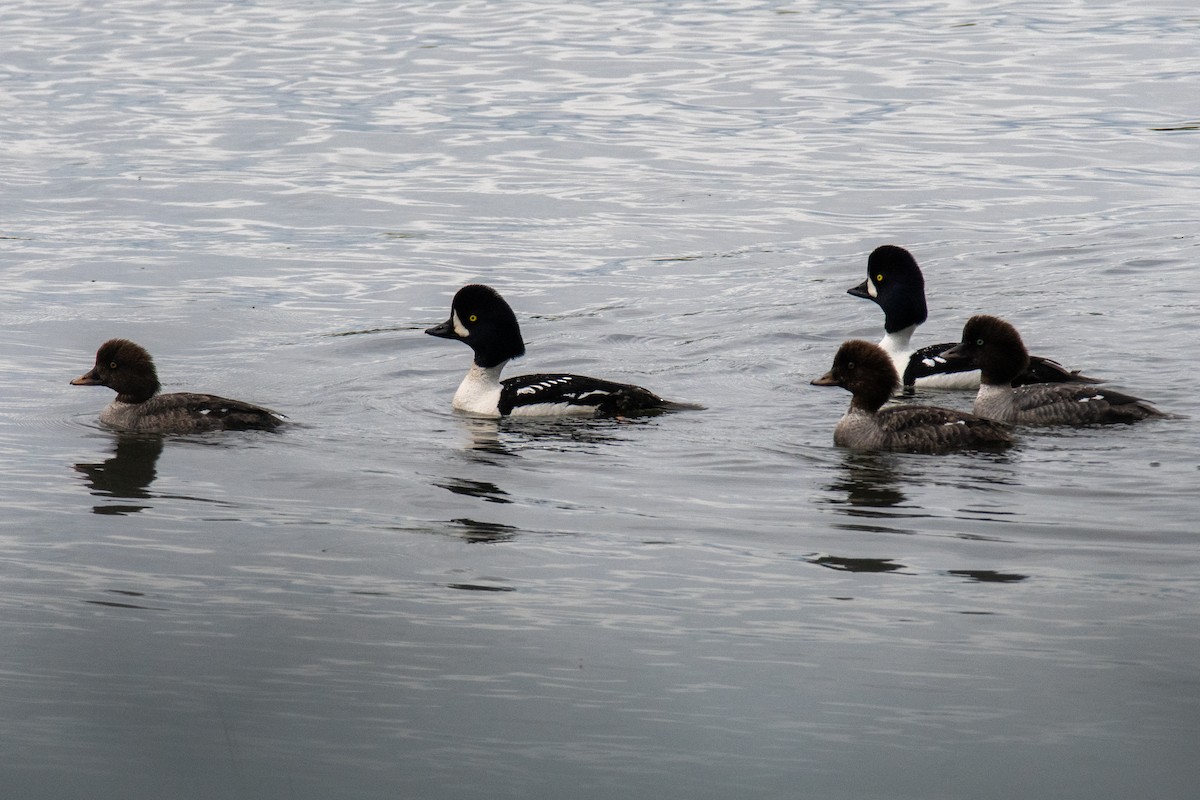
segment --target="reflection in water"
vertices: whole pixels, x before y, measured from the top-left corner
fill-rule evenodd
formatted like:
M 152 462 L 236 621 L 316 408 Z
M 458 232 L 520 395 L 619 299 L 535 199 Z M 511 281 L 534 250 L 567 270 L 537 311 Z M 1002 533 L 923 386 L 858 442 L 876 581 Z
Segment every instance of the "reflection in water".
M 163 436 L 150 434 L 122 434 L 116 436 L 114 455 L 100 463 L 82 463 L 74 465 L 74 469 L 86 476 L 93 495 L 108 497 L 148 499 L 153 496 L 147 489 L 156 477 L 156 465 L 163 448 Z M 122 515 L 136 512 L 150 507 L 149 505 L 104 504 L 93 507 L 93 513 Z
M 863 573 L 876 573 L 891 572 L 905 569 L 905 565 L 886 558 L 851 558 L 828 555 L 821 555 L 807 559 L 810 563 L 836 570 Z
M 138 604 L 131 602 L 124 602 L 109 600 L 87 600 L 83 602 L 95 605 L 111 608 L 139 610 L 153 610 L 160 611 L 165 609 Z M 108 592 L 117 595 L 132 598 L 140 598 L 146 596 L 141 592 L 122 590 L 110 590 Z
M 981 582 L 1012 583 L 1018 582 L 1026 580 L 1029 576 L 1015 573 L 1003 573 L 990 570 L 948 570 L 947 574 L 960 577 L 964 577 L 971 580 Z
M 848 514 L 866 516 L 879 516 L 879 512 L 874 512 L 869 509 L 899 506 L 907 497 L 899 488 L 899 481 L 894 461 L 889 454 L 870 452 L 853 452 L 848 454 L 841 466 L 842 474 L 829 488 L 845 493 L 847 503 L 850 507 L 845 510 Z
M 519 529 L 513 526 L 497 523 L 479 521 L 467 518 L 460 518 L 449 521 L 460 530 L 459 534 L 466 541 L 470 543 L 494 543 L 512 540 Z
M 458 418 L 468 439 L 467 450 L 471 452 L 486 455 L 514 455 L 502 442 L 500 436 L 500 421 L 496 419 L 476 418 L 463 416 Z
M 522 451 L 532 450 L 576 452 L 583 446 L 619 444 L 626 440 L 619 432 L 630 425 L 645 424 L 650 417 L 616 418 L 491 419 L 455 415 L 469 441 L 464 454 L 470 462 L 497 465 L 501 463 L 494 456 L 520 458 Z M 513 502 L 508 492 L 493 482 L 459 477 L 447 476 L 433 484 L 453 493 L 477 498 L 488 502 L 506 504 Z M 483 531 L 483 536 L 467 537 L 471 541 L 497 541 L 496 528 L 480 528 L 475 532 Z M 472 526 L 481 524 L 467 520 Z
M 458 590 L 469 591 L 494 592 L 508 592 L 515 591 L 515 587 L 490 585 L 474 583 L 453 583 L 447 584 L 447 588 Z
M 899 480 L 893 456 L 887 453 L 848 451 L 841 465 L 836 480 L 828 486 L 829 491 L 840 497 L 845 496 L 844 504 L 839 500 L 839 511 L 851 516 L 870 517 L 892 516 L 884 511 L 876 510 L 891 508 L 901 505 L 908 497 L 899 489 Z
M 491 455 L 519 456 L 522 449 L 562 450 L 569 448 L 574 449 L 579 445 L 612 445 L 625 441 L 623 433 L 628 427 L 652 423 L 657 415 L 648 414 L 627 418 L 583 418 L 563 417 L 539 419 L 517 418 L 492 419 L 463 416 L 458 417 L 468 438 L 468 450 Z
M 513 501 L 508 497 L 508 493 L 493 483 L 486 481 L 480 481 L 456 478 L 448 478 L 443 482 L 434 484 L 453 493 L 463 495 L 475 497 L 490 502 L 507 504 Z
M 827 501 L 837 513 L 853 518 L 891 521 L 908 520 L 917 527 L 920 519 L 936 516 L 919 495 L 914 499 L 906 489 L 919 490 L 918 482 L 968 491 L 970 500 L 955 509 L 955 516 L 964 519 L 1010 520 L 1021 512 L 1009 503 L 1003 490 L 1020 484 L 1013 471 L 1011 453 L 980 453 L 955 461 L 938 459 L 926 466 L 917 467 L 917 457 L 884 452 L 846 451 L 833 473 L 834 479 L 825 487 L 830 496 Z M 870 524 L 858 522 L 835 526 L 853 530 L 887 533 L 916 533 L 916 528 L 904 528 L 881 522 Z M 958 534 L 964 538 L 982 538 L 978 533 Z M 937 472 L 938 466 L 953 464 L 950 470 Z

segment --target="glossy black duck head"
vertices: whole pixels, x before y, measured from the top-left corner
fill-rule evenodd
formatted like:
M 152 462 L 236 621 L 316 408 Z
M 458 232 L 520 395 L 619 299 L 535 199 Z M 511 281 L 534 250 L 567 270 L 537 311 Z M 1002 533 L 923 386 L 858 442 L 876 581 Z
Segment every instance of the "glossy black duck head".
M 474 363 L 483 368 L 494 367 L 510 359 L 522 356 L 525 350 L 517 318 L 511 308 L 498 292 L 485 285 L 473 284 L 462 287 L 454 296 L 449 320 L 425 330 L 428 335 L 463 341 L 474 350 Z
M 913 325 L 921 325 L 928 318 L 923 275 L 914 257 L 904 248 L 893 245 L 885 245 L 875 249 L 868 258 L 867 277 L 862 283 L 848 290 L 847 294 L 872 300 L 878 304 L 885 313 L 885 330 L 891 334 Z

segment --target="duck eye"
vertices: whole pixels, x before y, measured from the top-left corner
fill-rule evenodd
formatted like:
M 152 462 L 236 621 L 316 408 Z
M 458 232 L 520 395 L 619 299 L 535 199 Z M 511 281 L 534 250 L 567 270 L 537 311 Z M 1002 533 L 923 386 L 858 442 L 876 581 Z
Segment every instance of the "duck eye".
M 118 368 L 118 365 L 116 361 L 110 361 L 109 366 L 109 368 L 114 370 Z
M 875 276 L 875 282 L 878 283 L 882 283 L 884 277 L 881 273 L 877 273 Z
M 848 363 L 847 361 L 846 367 L 848 370 L 852 370 L 855 368 L 855 364 L 853 361 L 849 361 Z
M 470 314 L 472 315 L 469 315 L 468 320 L 473 323 L 477 321 L 478 317 L 474 314 Z
M 981 337 L 975 341 L 976 346 L 981 347 L 984 345 L 984 341 Z

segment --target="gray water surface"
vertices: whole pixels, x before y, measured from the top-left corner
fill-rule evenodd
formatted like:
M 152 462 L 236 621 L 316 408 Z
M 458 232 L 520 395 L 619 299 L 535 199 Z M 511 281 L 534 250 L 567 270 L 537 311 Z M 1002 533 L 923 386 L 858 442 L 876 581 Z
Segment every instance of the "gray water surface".
M 1199 404 L 1195 395 L 1200 126 L 1196 108 L 1200 20 L 1190 2 L 644 2 L 367 3 L 15 2 L 0 9 L 0 331 L 0 782 L 9 798 L 696 798 L 1192 798 L 1200 776 Z M 954 340 L 967 316 L 986 310 L 1014 321 L 1032 348 L 1189 417 L 1129 426 L 1029 433 L 1007 454 L 857 455 L 831 445 L 846 393 L 811 386 L 844 338 L 880 338 L 882 314 L 844 291 L 862 280 L 867 254 L 884 242 L 907 245 L 926 269 L 931 315 L 918 343 Z M 423 335 L 471 280 L 495 285 L 519 313 L 529 350 L 509 371 L 571 371 L 634 382 L 708 409 L 632 420 L 515 423 L 462 419 L 449 401 L 471 358 L 467 347 Z M 293 423 L 282 432 L 130 438 L 97 426 L 109 390 L 68 386 L 112 336 L 133 338 L 154 353 L 167 391 L 209 391 L 278 408 Z M 929 392 L 918 401 L 969 408 L 969 395 Z

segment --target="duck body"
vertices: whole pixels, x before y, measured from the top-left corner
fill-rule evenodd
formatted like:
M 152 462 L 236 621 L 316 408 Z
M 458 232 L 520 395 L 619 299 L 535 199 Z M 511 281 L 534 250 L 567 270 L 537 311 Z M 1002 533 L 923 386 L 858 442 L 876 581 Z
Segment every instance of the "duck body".
M 641 387 L 571 374 L 531 374 L 500 380 L 499 374 L 504 365 L 485 370 L 474 363 L 453 397 L 452 408 L 477 416 L 497 417 L 514 416 L 544 417 L 549 416 L 625 416 L 643 411 L 670 407 L 669 403 Z
M 117 390 L 117 397 L 100 413 L 100 424 L 122 431 L 145 433 L 193 433 L 220 430 L 272 430 L 284 423 L 271 409 L 244 402 L 202 393 L 159 393 L 160 386 L 152 358 L 144 348 L 126 339 L 113 339 L 104 343 L 97 352 L 95 366 L 87 373 L 71 381 L 72 385 L 101 385 Z
M 1000 318 L 988 315 L 976 315 L 964 325 L 962 341 L 951 348 L 948 357 L 966 359 L 980 368 L 982 380 L 973 408 L 977 415 L 1011 424 L 1034 425 L 1084 425 L 1100 423 L 1132 422 L 1149 418 L 1171 416 L 1154 407 L 1149 401 L 1111 389 L 1072 383 L 1013 386 L 1012 377 L 1020 372 L 1029 358 L 1022 340 L 1015 327 Z
M 955 343 L 941 343 L 914 349 L 910 342 L 917 329 L 928 317 L 923 274 L 911 253 L 900 246 L 885 245 L 875 249 L 868 258 L 867 279 L 848 290 L 847 294 L 875 301 L 885 313 L 885 333 L 879 345 L 891 358 L 904 387 L 973 390 L 980 386 L 980 372 L 963 357 L 946 355 Z M 1014 378 L 1014 385 L 1067 382 L 1096 383 L 1095 379 L 1070 370 L 1052 359 L 1032 355 L 1026 368 Z
M 455 410 L 481 417 L 625 416 L 656 411 L 698 407 L 666 400 L 639 386 L 572 374 L 529 374 L 501 380 L 500 376 L 508 361 L 524 355 L 525 349 L 516 315 L 500 294 L 487 285 L 471 284 L 456 292 L 449 320 L 426 330 L 429 335 L 466 342 L 474 352 L 473 363 L 454 395 L 452 406 Z
M 841 386 L 852 393 L 850 407 L 834 429 L 834 444 L 852 449 L 937 454 L 972 448 L 997 448 L 1010 446 L 1013 442 L 1007 426 L 977 415 L 939 407 L 922 405 L 900 405 L 884 406 L 899 386 L 899 378 L 891 358 L 881 347 L 861 340 L 851 340 L 839 347 L 830 371 L 813 381 L 814 385 Z
M 114 400 L 101 413 L 99 419 L 101 424 L 121 431 L 147 433 L 194 433 L 221 430 L 271 430 L 284 423 L 271 410 L 248 403 L 208 394 L 190 393 L 169 393 L 157 395 L 142 403 L 130 403 Z
M 909 406 L 897 405 L 881 409 L 873 414 L 853 407 L 839 420 L 834 432 L 834 443 L 840 446 L 860 450 L 883 450 L 914 453 L 938 454 L 961 449 L 987 447 L 1003 447 L 1013 443 L 1006 429 L 992 421 L 951 409 L 929 406 Z

